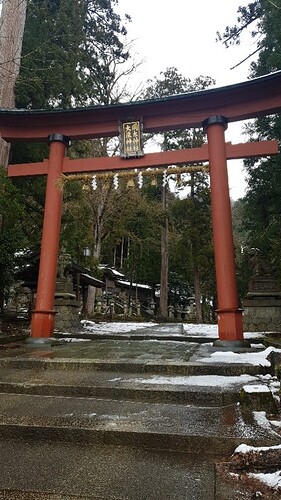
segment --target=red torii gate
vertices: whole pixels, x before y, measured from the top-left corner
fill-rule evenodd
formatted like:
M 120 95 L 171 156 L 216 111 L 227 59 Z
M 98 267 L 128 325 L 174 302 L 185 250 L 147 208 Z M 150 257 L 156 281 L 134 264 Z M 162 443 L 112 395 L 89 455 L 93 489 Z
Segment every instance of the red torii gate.
M 62 193 L 57 186 L 57 182 L 62 173 L 96 172 L 193 163 L 201 161 L 209 161 L 213 229 L 218 302 L 218 326 L 219 336 L 218 345 L 237 346 L 246 345 L 243 336 L 242 312 L 239 308 L 236 280 L 230 203 L 227 170 L 227 159 L 268 156 L 279 153 L 277 141 L 252 142 L 233 145 L 225 142 L 224 133 L 227 123 L 281 112 L 281 71 L 257 79 L 225 87 L 169 97 L 155 100 L 68 110 L 0 110 L 0 134 L 7 142 L 48 142 L 50 146 L 49 159 L 39 163 L 16 165 L 9 165 L 8 172 L 9 177 L 33 175 L 47 175 L 47 183 L 38 285 L 35 309 L 32 314 L 31 335 L 35 340 L 52 337 L 54 329 L 54 297 L 60 233 L 62 202 Z M 120 121 L 125 122 L 133 118 L 141 118 L 144 132 L 159 132 L 165 130 L 198 127 L 204 127 L 209 143 L 198 148 L 147 154 L 143 157 L 125 160 L 120 157 L 73 160 L 65 158 L 65 151 L 71 140 L 118 136 L 118 125 Z

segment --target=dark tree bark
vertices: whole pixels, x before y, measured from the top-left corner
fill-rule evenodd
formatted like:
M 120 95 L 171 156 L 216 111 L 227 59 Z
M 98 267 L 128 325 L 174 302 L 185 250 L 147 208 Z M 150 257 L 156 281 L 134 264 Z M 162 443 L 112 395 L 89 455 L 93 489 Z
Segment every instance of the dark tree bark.
M 161 231 L 161 262 L 160 285 L 160 302 L 159 306 L 160 310 L 159 313 L 161 318 L 166 319 L 168 316 L 168 278 L 169 256 L 169 248 L 168 244 L 169 240 L 169 232 L 167 212 L 167 187 L 163 185 L 162 190 L 162 206 L 164 217 L 164 225 Z
M 21 58 L 22 43 L 26 14 L 27 0 L 3 0 L 2 10 L 0 22 L 0 108 L 13 108 L 15 105 L 15 97 L 14 90 L 17 77 L 19 73 Z M 9 158 L 10 145 L 0 138 L 0 165 L 7 167 Z

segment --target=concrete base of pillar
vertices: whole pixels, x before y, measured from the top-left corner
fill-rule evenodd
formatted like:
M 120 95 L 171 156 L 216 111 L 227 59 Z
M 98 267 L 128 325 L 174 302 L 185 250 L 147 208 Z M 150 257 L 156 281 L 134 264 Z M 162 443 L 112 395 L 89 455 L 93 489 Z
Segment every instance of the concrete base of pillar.
M 33 348 L 51 347 L 51 338 L 39 338 L 29 337 L 25 340 L 25 344 Z
M 214 341 L 213 345 L 214 347 L 218 347 L 224 350 L 227 350 L 232 351 L 235 349 L 249 349 L 251 346 L 250 342 L 246 340 L 221 340 L 219 339 Z

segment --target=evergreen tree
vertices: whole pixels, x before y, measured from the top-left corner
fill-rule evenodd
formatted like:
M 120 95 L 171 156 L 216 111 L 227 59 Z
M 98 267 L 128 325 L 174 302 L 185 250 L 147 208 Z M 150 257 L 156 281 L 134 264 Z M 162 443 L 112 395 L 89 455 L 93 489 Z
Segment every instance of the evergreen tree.
M 254 0 L 253 2 L 249 2 L 247 6 L 239 6 L 237 13 L 237 23 L 233 26 L 226 26 L 224 33 L 217 32 L 217 41 L 222 42 L 225 46 L 227 48 L 232 45 L 240 45 L 244 32 L 250 30 L 251 35 L 256 44 L 254 50 L 250 52 L 246 58 L 238 63 L 235 67 L 243 63 L 263 48 L 263 18 L 267 8 L 268 0 Z
M 16 88 L 17 106 L 27 108 L 49 108 L 58 107 L 67 108 L 79 105 L 88 105 L 93 103 L 108 104 L 120 97 L 121 90 L 113 87 L 122 73 L 119 67 L 130 57 L 126 45 L 126 30 L 121 19 L 114 9 L 117 0 L 30 0 L 28 4 L 26 25 L 24 35 L 22 64 Z M 95 242 L 93 235 L 98 227 L 102 230 L 103 221 L 98 218 L 99 204 L 103 202 L 97 199 L 96 192 L 92 205 L 85 195 L 82 184 L 72 184 L 65 190 L 65 202 L 63 212 L 61 242 L 74 257 L 78 257 L 79 249 L 84 243 L 91 244 L 98 257 L 101 240 L 98 233 Z M 30 245 L 40 245 L 44 201 L 45 179 L 39 178 L 21 178 L 13 181 L 21 190 L 31 217 L 25 225 L 26 232 L 30 237 Z M 41 161 L 48 156 L 48 148 L 44 145 L 36 145 L 14 144 L 12 149 L 11 163 Z M 69 157 L 87 157 L 107 155 L 107 141 L 101 140 L 75 142 L 68 152 Z M 82 206 L 89 219 L 83 219 L 83 224 L 77 221 L 80 217 Z M 127 67 L 125 74 L 133 70 Z
M 250 240 L 248 231 L 245 224 L 246 216 L 246 199 L 245 197 L 232 202 L 232 216 L 233 230 L 235 254 L 236 260 L 237 278 L 238 294 L 241 299 L 245 297 L 248 291 L 248 285 L 251 271 L 249 267 L 249 250 L 248 246 Z
M 280 156 L 257 161 L 248 159 L 244 163 L 247 174 L 247 191 L 243 205 L 243 232 L 247 234 L 247 246 L 260 248 L 262 256 L 271 264 L 273 270 L 281 276 L 280 240 L 281 220 L 280 196 L 281 192 L 281 161 Z M 258 0 L 250 3 L 245 7 L 240 7 L 237 25 L 231 28 L 227 27 L 224 34 L 219 37 L 225 44 L 232 43 L 240 43 L 240 37 L 244 29 L 254 24 L 252 31 L 253 36 L 257 39 L 258 59 L 250 65 L 250 77 L 257 77 L 281 69 L 281 34 L 280 30 L 281 14 L 281 1 L 277 0 L 273 2 L 266 0 Z M 246 130 L 251 140 L 281 139 L 281 115 L 278 115 L 256 119 L 253 124 L 247 126 Z
M 50 108 L 54 107 L 67 108 L 90 103 L 109 104 L 112 100 L 112 89 L 116 80 L 116 67 L 128 59 L 129 53 L 126 47 L 126 30 L 119 15 L 113 10 L 117 0 L 31 0 L 28 4 L 26 23 L 23 44 L 22 63 L 16 89 L 17 107 L 34 108 Z
M 3 307 L 4 292 L 13 281 L 17 263 L 19 259 L 18 256 L 19 252 L 25 248 L 26 240 L 23 230 L 23 222 L 26 216 L 24 213 L 20 198 L 20 193 L 14 187 L 11 182 L 7 177 L 6 171 L 0 167 L 0 255 L 0 311 Z

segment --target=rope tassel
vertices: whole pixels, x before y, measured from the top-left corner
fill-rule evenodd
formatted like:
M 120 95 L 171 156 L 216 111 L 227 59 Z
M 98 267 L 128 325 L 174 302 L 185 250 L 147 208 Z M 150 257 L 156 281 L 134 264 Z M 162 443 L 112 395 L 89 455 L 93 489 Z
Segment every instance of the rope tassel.
M 117 190 L 120 185 L 120 180 L 124 178 L 127 182 L 126 183 L 127 188 L 135 188 L 135 181 L 140 189 L 143 187 L 144 181 L 144 177 L 147 176 L 151 178 L 151 186 L 157 186 L 158 184 L 157 177 L 162 175 L 162 186 L 166 186 L 169 180 L 169 176 L 173 176 L 176 175 L 176 181 L 179 186 L 182 184 L 182 174 L 198 172 L 209 173 L 209 165 L 189 165 L 189 166 L 162 168 L 158 168 L 154 169 L 148 168 L 138 172 L 136 170 L 130 170 L 114 172 L 111 171 L 107 172 L 98 172 L 95 174 L 72 174 L 68 175 L 62 174 L 57 183 L 58 187 L 63 190 L 65 184 L 73 180 L 76 181 L 81 180 L 84 184 L 87 182 L 91 183 L 93 189 L 95 192 L 100 184 L 102 188 L 109 187 L 109 183 L 112 182 L 114 189 Z

